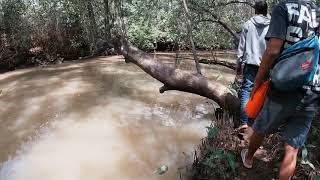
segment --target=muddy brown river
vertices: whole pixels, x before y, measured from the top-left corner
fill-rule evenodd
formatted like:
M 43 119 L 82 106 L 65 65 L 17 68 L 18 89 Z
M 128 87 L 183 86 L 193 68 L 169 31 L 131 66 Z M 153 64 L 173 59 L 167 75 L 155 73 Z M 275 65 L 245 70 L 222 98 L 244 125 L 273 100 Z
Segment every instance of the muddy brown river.
M 160 95 L 158 91 L 162 84 L 149 76 L 134 65 L 126 63 L 118 56 L 71 62 L 63 64 L 15 71 L 0 75 L 0 88 L 2 92 L 0 96 L 0 180 L 152 180 L 159 179 L 168 180 L 179 179 L 180 173 L 185 174 L 180 168 L 192 163 L 194 149 L 206 133 L 205 127 L 209 125 L 212 118 L 214 109 L 211 101 L 196 95 L 173 91 Z M 211 78 L 229 82 L 233 77 L 231 72 L 221 76 L 221 68 L 205 66 L 204 73 Z M 162 165 L 168 165 L 169 171 L 161 177 L 153 172 Z

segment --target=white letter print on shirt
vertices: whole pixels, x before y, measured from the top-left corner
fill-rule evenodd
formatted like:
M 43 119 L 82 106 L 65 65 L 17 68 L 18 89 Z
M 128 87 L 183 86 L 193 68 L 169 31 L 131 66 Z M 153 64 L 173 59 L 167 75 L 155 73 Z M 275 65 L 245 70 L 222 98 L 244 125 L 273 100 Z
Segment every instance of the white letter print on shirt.
M 299 16 L 300 12 L 299 14 L 298 7 L 299 7 L 298 4 L 294 3 L 288 3 L 286 4 L 288 11 L 288 15 L 289 21 L 292 21 L 294 18 L 294 16 Z
M 294 42 L 296 42 L 301 41 L 299 40 L 303 37 L 302 30 L 300 27 L 290 26 L 287 29 L 287 38 L 286 36 L 287 41 Z M 295 36 L 292 35 L 294 34 Z
M 304 23 L 302 22 L 307 22 L 307 26 L 305 30 L 306 32 L 307 30 L 308 35 L 312 35 L 314 32 L 314 28 L 318 27 L 318 23 L 316 20 L 316 13 L 315 9 L 311 9 L 311 13 L 307 6 L 303 5 L 300 6 L 300 12 L 299 9 L 299 5 L 296 3 L 287 3 L 286 5 L 288 12 L 288 18 L 289 22 L 292 22 L 289 24 L 298 24 L 300 25 Z M 287 31 L 286 40 L 294 43 L 300 41 L 303 36 L 303 30 L 301 26 L 292 26 L 292 25 L 287 28 Z
M 311 17 L 309 11 L 307 7 L 303 5 L 301 5 L 300 13 L 298 21 L 299 25 L 300 24 L 304 21 L 308 22 L 309 26 L 311 23 Z

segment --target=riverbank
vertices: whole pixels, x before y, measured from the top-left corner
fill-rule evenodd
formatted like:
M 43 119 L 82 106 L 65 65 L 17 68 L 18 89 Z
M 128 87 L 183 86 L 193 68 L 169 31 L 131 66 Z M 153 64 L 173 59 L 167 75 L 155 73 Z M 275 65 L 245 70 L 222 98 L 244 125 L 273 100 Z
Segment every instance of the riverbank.
M 89 56 L 81 57 L 77 58 L 77 56 L 72 56 L 68 58 L 64 58 L 55 56 L 54 57 L 44 54 L 41 48 L 35 48 L 30 50 L 30 54 L 26 54 L 21 57 L 19 55 L 19 60 L 4 60 L 0 61 L 0 73 L 4 73 L 17 70 L 38 67 L 44 67 L 56 64 L 60 64 L 64 63 L 81 61 L 89 59 L 101 57 L 106 57 L 104 56 Z M 226 59 L 230 61 L 233 61 L 235 57 L 235 51 L 231 50 L 222 50 L 218 51 L 198 51 L 199 57 L 200 59 L 204 59 L 209 60 L 207 59 L 221 58 Z M 171 59 L 169 60 L 174 61 L 176 57 L 176 52 L 157 52 L 154 57 L 158 57 L 162 60 Z M 192 53 L 188 51 L 180 51 L 179 54 L 179 60 L 184 60 L 189 61 L 193 59 Z M 101 54 L 112 55 L 116 55 L 113 49 L 112 51 L 107 51 Z M 153 55 L 155 54 L 150 53 Z
M 247 180 L 264 180 L 277 179 L 280 165 L 284 151 L 279 135 L 275 134 L 270 136 L 265 139 L 263 146 L 259 149 L 255 155 L 254 168 L 249 170 L 243 167 L 240 155 L 241 150 L 248 147 L 248 138 L 252 132 L 252 130 L 246 131 L 243 136 L 234 130 L 233 127 L 232 119 L 227 116 L 227 114 L 220 116 L 215 116 L 212 127 L 208 128 L 206 137 L 201 142 L 196 151 L 189 180 L 205 180 L 228 179 Z M 295 175 L 292 179 L 295 180 L 306 180 L 304 179 L 316 180 L 320 179 L 320 155 L 318 148 L 320 145 L 319 139 L 320 139 L 319 117 L 317 117 L 311 130 L 309 138 L 304 149 L 300 150 L 298 163 Z

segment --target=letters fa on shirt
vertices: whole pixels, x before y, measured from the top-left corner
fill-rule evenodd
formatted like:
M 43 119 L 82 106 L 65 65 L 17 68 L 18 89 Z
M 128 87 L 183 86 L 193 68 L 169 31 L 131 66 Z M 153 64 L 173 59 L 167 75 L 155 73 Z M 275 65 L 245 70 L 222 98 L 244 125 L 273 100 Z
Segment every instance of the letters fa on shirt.
M 299 41 L 304 37 L 312 36 L 315 32 L 316 27 L 317 28 L 319 24 L 316 19 L 316 9 L 312 8 L 310 9 L 306 6 L 302 4 L 300 6 L 300 10 L 299 8 L 299 4 L 295 3 L 288 3 L 287 2 L 286 7 L 288 11 L 288 19 L 290 26 L 288 26 L 287 31 L 286 40 L 292 43 L 295 43 Z M 305 32 L 308 34 L 303 34 L 303 32 Z

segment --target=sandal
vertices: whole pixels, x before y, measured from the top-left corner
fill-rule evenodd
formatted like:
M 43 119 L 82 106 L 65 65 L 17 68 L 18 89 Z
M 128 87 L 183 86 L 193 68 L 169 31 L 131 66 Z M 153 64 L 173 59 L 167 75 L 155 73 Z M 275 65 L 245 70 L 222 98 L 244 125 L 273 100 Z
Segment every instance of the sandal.
M 244 167 L 249 168 L 247 169 L 251 169 L 252 168 L 252 164 L 248 164 L 246 161 L 246 158 L 248 153 L 248 149 L 243 149 L 241 152 L 241 156 Z
M 249 126 L 246 124 L 242 124 L 244 125 L 240 125 L 236 130 L 238 132 L 242 132 L 246 130 Z

